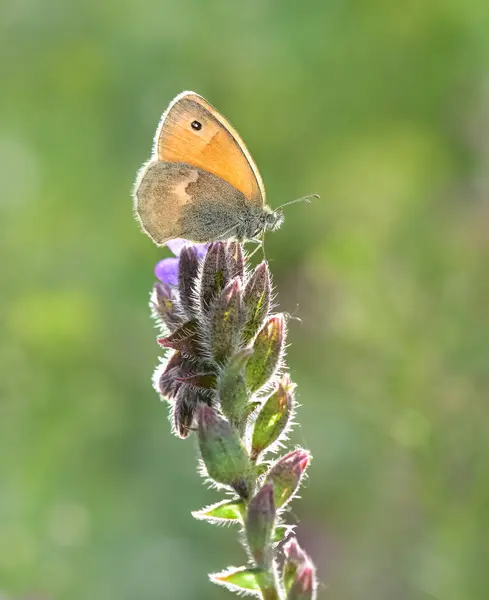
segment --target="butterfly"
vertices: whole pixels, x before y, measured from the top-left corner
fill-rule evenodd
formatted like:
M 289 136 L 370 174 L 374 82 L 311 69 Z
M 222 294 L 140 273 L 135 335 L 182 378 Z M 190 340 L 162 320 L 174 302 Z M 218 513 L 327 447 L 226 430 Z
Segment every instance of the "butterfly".
M 193 92 L 185 91 L 174 98 L 161 118 L 155 135 L 151 159 L 139 170 L 133 192 L 135 214 L 144 232 L 159 246 L 174 238 L 183 238 L 192 242 L 201 243 L 233 239 L 241 242 L 251 240 L 260 242 L 258 237 L 268 230 L 278 229 L 283 221 L 282 205 L 274 211 L 266 204 L 264 185 L 257 167 L 239 134 L 225 118 L 203 97 Z M 309 196 L 290 202 L 309 201 Z

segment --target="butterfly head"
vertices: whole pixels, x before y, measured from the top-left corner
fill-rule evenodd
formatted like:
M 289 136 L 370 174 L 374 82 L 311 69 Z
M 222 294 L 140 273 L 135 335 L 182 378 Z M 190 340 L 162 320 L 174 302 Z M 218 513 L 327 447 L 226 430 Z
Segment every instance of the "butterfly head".
M 320 197 L 316 194 L 308 195 L 308 196 L 301 197 L 283 204 L 274 210 L 267 206 L 264 206 L 261 221 L 261 232 L 269 230 L 274 231 L 278 229 L 283 224 L 284 218 L 283 208 L 292 204 L 303 202 L 310 203 L 311 199 Z M 257 237 L 257 231 L 254 237 Z
M 284 218 L 284 213 L 280 210 L 273 210 L 266 205 L 257 220 L 255 229 L 251 237 L 255 239 L 259 237 L 263 232 L 270 231 L 274 231 L 278 229 L 282 225 Z
M 266 211 L 265 216 L 264 229 L 267 230 L 274 231 L 281 227 L 284 220 L 284 216 L 283 211 L 279 210 L 267 212 Z

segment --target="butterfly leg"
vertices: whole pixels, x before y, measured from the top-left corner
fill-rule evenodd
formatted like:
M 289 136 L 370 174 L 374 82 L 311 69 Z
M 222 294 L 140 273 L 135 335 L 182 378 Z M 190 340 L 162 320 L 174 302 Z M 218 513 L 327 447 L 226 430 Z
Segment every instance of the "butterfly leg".
M 264 259 L 266 260 L 265 250 L 264 241 L 264 233 L 263 233 L 261 238 L 253 238 L 249 241 L 256 243 L 257 244 L 256 248 L 255 248 L 248 257 L 249 260 L 260 248 L 262 250 Z

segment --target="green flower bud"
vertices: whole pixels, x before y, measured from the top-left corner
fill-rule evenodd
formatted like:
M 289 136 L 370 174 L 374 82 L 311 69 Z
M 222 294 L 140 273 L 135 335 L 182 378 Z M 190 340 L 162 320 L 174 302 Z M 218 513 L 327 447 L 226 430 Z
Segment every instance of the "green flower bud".
M 267 317 L 270 306 L 271 292 L 270 278 L 267 264 L 264 262 L 257 266 L 253 274 L 246 285 L 244 295 L 244 301 L 246 320 L 243 336 L 245 342 L 249 342 L 256 334 L 262 325 L 265 318 Z
M 246 450 L 237 433 L 233 430 L 228 421 L 219 416 L 214 409 L 204 404 L 200 404 L 198 411 L 198 438 L 201 455 L 209 477 L 217 482 L 231 487 L 237 491 L 241 497 L 246 498 L 249 492 L 249 487 L 247 483 L 250 471 L 250 464 Z
M 271 317 L 262 328 L 255 339 L 253 346 L 253 354 L 247 364 L 246 371 L 246 383 L 251 392 L 256 392 L 266 384 L 272 377 L 280 365 L 284 347 L 285 336 L 284 333 L 284 319 L 282 313 Z
M 210 346 L 213 357 L 218 364 L 224 364 L 229 357 L 233 355 L 240 339 L 240 335 L 244 316 L 242 302 L 242 292 L 240 279 L 236 278 L 227 285 L 216 300 L 211 310 Z
M 295 537 L 291 537 L 286 543 L 283 548 L 285 559 L 282 574 L 283 581 L 285 590 L 288 592 L 296 578 L 298 566 L 302 564 L 307 558 L 307 556 L 299 545 Z
M 208 250 L 204 261 L 202 273 L 200 294 L 201 306 L 204 312 L 207 312 L 211 305 L 213 300 L 225 287 L 229 280 L 229 272 L 228 263 L 226 259 L 226 248 L 224 244 L 220 242 L 216 242 L 211 244 Z
M 301 479 L 310 460 L 310 453 L 302 449 L 298 449 L 277 460 L 271 468 L 266 478 L 266 483 L 273 483 L 275 506 L 280 509 L 292 498 L 299 486 Z
M 293 392 L 295 385 L 291 383 L 288 375 L 284 375 L 276 390 L 265 402 L 256 420 L 254 427 L 252 441 L 252 460 L 255 460 L 261 452 L 275 442 L 281 435 L 287 427 L 291 414 L 293 406 Z
M 257 567 L 261 567 L 268 568 L 272 559 L 272 540 L 275 524 L 275 510 L 273 486 L 269 484 L 262 487 L 256 494 L 249 503 L 245 526 L 245 530 L 249 549 Z
M 247 415 L 246 411 L 249 395 L 245 385 L 244 370 L 246 364 L 252 353 L 252 349 L 243 349 L 238 352 L 225 366 L 220 376 L 218 386 L 218 395 L 222 412 L 232 423 L 238 426 L 246 419 Z

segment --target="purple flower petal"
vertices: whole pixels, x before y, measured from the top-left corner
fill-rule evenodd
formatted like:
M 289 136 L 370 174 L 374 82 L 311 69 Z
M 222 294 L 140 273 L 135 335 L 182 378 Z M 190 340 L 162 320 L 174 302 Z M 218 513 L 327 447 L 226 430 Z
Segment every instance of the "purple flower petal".
M 166 243 L 167 247 L 176 255 L 174 256 L 179 256 L 184 246 L 187 246 L 192 244 L 187 240 L 179 238 L 175 238 L 177 239 L 170 240 Z
M 203 258 L 207 251 L 209 244 L 194 244 L 187 240 L 179 238 L 175 238 L 177 239 L 169 240 L 166 244 L 175 255 L 179 256 L 183 247 L 188 246 L 192 246 L 195 248 L 198 258 Z
M 198 258 L 202 258 L 206 255 L 208 248 L 210 244 L 206 243 L 208 244 L 195 244 L 194 247 L 196 251 L 197 255 Z
M 157 263 L 154 271 L 157 278 L 163 283 L 174 286 L 178 285 L 178 276 L 179 258 L 165 258 Z

